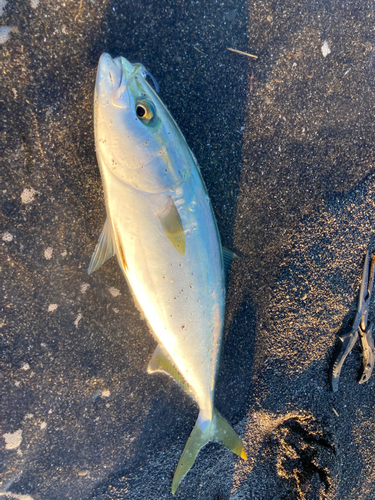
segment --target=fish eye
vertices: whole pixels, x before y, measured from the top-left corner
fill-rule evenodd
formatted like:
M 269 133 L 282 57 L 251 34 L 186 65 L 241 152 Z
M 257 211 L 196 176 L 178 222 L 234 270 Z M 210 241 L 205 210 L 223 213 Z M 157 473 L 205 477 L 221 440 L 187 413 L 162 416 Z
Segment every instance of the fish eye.
M 138 104 L 136 111 L 138 117 L 142 118 L 147 114 L 147 110 L 144 105 Z
M 154 116 L 154 108 L 151 102 L 144 100 L 140 100 L 136 102 L 136 106 L 135 108 L 137 117 L 140 118 L 141 122 L 148 123 Z

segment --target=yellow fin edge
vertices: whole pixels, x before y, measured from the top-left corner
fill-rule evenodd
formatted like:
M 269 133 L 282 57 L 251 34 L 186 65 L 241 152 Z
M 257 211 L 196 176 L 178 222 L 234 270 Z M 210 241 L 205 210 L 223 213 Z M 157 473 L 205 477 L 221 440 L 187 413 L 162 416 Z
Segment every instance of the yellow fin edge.
M 212 421 L 203 431 L 199 425 L 199 417 L 189 437 L 177 466 L 172 483 L 172 493 L 174 494 L 182 480 L 193 465 L 200 450 L 210 441 L 216 441 L 222 444 L 239 456 L 243 459 L 247 461 L 247 455 L 242 442 L 240 438 L 231 426 L 219 413 L 215 408 Z

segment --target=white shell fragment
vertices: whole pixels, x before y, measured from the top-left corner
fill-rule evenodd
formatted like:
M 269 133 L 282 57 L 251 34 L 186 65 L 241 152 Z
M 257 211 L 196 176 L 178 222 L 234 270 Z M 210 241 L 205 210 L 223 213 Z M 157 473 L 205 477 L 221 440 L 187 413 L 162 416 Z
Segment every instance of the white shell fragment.
M 12 28 L 8 26 L 1 26 L 0 29 L 0 44 L 4 44 L 9 39 Z
M 2 237 L 3 241 L 7 242 L 11 242 L 13 239 L 13 235 L 7 231 L 4 232 Z
M 78 328 L 79 324 L 80 320 L 81 322 L 82 317 L 83 317 L 81 313 L 80 312 L 74 322 L 76 328 Z
M 52 247 L 48 247 L 44 252 L 44 257 L 48 260 L 50 260 L 52 257 L 53 252 L 53 248 Z
M 22 193 L 21 196 L 22 203 L 27 204 L 33 202 L 36 194 L 38 194 L 38 191 L 37 191 L 32 188 L 28 189 L 29 188 L 25 188 Z
M 4 12 L 6 6 L 7 0 L 0 0 L 0 15 L 1 17 L 4 13 Z
M 331 51 L 330 49 L 327 41 L 324 41 L 324 42 L 321 48 L 322 53 L 323 57 L 326 57 L 329 53 L 330 55 Z
M 81 293 L 84 294 L 85 294 L 87 290 L 90 286 L 89 284 L 85 283 L 83 283 L 80 288 Z
M 15 449 L 19 447 L 22 441 L 22 430 L 20 429 L 12 433 L 6 433 L 2 436 L 5 440 L 5 449 L 12 450 L 10 449 Z
M 118 289 L 114 287 L 111 287 L 110 286 L 109 291 L 113 297 L 117 297 L 117 296 L 121 295 L 121 293 Z

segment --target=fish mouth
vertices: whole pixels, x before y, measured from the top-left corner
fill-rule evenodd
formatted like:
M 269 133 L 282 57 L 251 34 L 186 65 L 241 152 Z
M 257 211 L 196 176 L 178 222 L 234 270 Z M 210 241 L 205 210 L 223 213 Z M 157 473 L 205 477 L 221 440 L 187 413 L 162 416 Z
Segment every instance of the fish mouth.
M 142 65 L 138 64 L 134 64 L 130 63 L 127 59 L 121 56 L 113 58 L 107 53 L 103 53 L 99 60 L 99 67 L 100 73 L 107 74 L 109 77 L 112 84 L 112 90 L 117 90 L 121 86 L 127 86 L 130 82 L 143 67 Z
M 116 89 L 120 86 L 122 78 L 122 70 L 121 66 L 120 61 L 114 59 L 107 53 L 103 53 L 100 57 L 99 61 L 98 66 L 97 74 L 100 82 L 104 80 L 109 81 L 111 85 L 112 89 Z
M 96 92 L 98 96 L 102 96 L 103 102 L 107 102 L 118 108 L 129 108 L 131 104 L 131 101 L 129 89 L 129 83 L 138 71 L 136 67 L 124 58 L 120 57 L 113 58 L 107 53 L 103 53 L 100 57 L 98 64 L 96 87 Z
M 107 75 L 109 76 L 112 86 L 112 90 L 117 90 L 121 86 L 128 86 L 133 79 L 139 75 L 144 79 L 148 76 L 151 78 L 156 92 L 159 92 L 159 87 L 156 80 L 150 72 L 141 64 L 131 64 L 125 57 L 121 56 L 113 58 L 107 53 L 103 53 L 100 57 L 98 65 L 98 74 Z
M 158 93 L 159 88 L 157 82 L 150 72 L 141 64 L 132 64 L 125 58 L 121 56 L 113 58 L 107 53 L 103 53 L 100 57 L 98 65 L 96 88 L 98 95 L 105 95 L 111 104 L 118 108 L 128 109 L 136 101 L 130 88 L 132 82 L 137 78 L 143 87 L 146 77 L 150 76 L 154 84 L 155 89 Z
M 113 59 L 113 63 L 120 69 L 121 73 L 121 79 L 119 85 L 127 85 L 129 82 L 130 77 L 131 77 L 137 72 L 137 66 L 139 65 L 135 65 L 131 63 L 125 58 L 121 56 L 120 56 Z

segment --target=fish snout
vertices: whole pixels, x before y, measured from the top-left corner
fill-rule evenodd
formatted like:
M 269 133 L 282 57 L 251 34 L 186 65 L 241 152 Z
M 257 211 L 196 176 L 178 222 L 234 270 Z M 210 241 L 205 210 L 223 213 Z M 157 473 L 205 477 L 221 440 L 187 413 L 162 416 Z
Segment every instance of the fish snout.
M 121 65 L 115 60 L 107 53 L 103 53 L 100 57 L 98 65 L 97 75 L 96 82 L 96 91 L 99 96 L 108 96 L 113 90 L 118 89 L 121 83 L 122 77 L 122 72 Z

